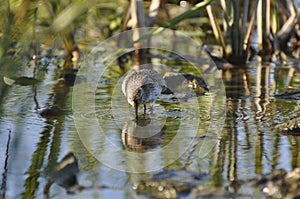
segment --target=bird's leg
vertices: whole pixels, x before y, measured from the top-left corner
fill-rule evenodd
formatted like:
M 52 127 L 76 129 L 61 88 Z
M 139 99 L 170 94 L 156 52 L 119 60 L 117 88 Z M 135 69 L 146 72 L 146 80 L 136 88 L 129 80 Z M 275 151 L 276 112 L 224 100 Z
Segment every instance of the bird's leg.
M 144 114 L 146 114 L 146 104 L 144 104 Z
M 154 107 L 153 109 L 154 105 L 155 102 L 152 102 L 150 108 L 151 114 L 153 114 L 153 111 Z

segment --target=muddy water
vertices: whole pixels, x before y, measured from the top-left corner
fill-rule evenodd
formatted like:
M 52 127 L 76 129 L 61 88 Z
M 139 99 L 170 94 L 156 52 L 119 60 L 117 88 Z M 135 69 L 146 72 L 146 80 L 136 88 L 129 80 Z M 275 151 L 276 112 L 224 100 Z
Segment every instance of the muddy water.
M 36 84 L 27 86 L 11 85 L 1 103 L 0 130 L 0 150 L 1 196 L 8 198 L 24 198 L 48 196 L 52 198 L 63 198 L 70 196 L 77 198 L 138 198 L 147 196 L 138 195 L 133 188 L 139 181 L 149 179 L 154 174 L 165 169 L 182 169 L 207 176 L 196 183 L 206 187 L 216 187 L 230 192 L 241 198 L 252 196 L 264 197 L 260 190 L 247 186 L 237 186 L 236 182 L 249 180 L 283 167 L 287 172 L 299 166 L 299 136 L 283 134 L 281 130 L 274 130 L 273 127 L 277 124 L 283 123 L 296 116 L 299 108 L 297 100 L 274 98 L 276 94 L 299 89 L 299 75 L 297 67 L 292 63 L 287 67 L 268 65 L 262 65 L 257 62 L 251 62 L 247 68 L 234 71 L 221 71 L 214 73 L 218 78 L 223 80 L 225 93 L 217 92 L 214 78 L 204 75 L 204 79 L 208 82 L 210 92 L 200 97 L 181 95 L 175 97 L 163 96 L 154 104 L 153 111 L 148 109 L 145 116 L 141 115 L 140 123 L 135 123 L 133 111 L 120 91 L 120 84 L 122 76 L 115 63 L 108 67 L 97 83 L 97 88 L 91 99 L 81 98 L 77 100 L 78 106 L 90 107 L 92 111 L 72 112 L 73 88 L 62 77 L 61 71 L 54 66 L 49 66 L 48 71 L 42 71 L 39 77 L 41 81 Z M 73 152 L 77 159 L 80 172 L 77 175 L 78 184 L 82 187 L 75 190 L 72 195 L 48 173 L 69 152 Z M 172 57 L 169 61 L 157 59 L 156 61 L 164 64 L 170 70 L 182 73 L 200 73 L 186 61 L 179 61 Z M 156 65 L 155 69 L 163 73 L 167 70 Z M 52 110 L 45 115 L 39 113 L 45 109 Z M 85 89 L 84 81 L 77 88 Z M 25 72 L 30 73 L 32 69 L 28 67 Z

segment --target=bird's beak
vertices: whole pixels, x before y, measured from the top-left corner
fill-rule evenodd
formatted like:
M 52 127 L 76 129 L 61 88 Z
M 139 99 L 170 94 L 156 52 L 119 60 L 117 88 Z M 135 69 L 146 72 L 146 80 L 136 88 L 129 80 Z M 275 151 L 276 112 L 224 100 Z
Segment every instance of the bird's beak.
M 135 111 L 136 121 L 138 121 L 138 103 L 134 102 L 134 107 Z

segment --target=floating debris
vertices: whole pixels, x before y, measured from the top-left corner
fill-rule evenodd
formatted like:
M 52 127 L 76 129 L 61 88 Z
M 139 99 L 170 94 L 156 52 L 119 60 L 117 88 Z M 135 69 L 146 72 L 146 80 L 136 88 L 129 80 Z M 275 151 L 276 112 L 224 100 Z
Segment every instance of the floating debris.
M 138 194 L 143 194 L 151 197 L 152 198 L 177 198 L 181 195 L 187 195 L 195 188 L 200 185 L 201 181 L 207 176 L 206 174 L 196 173 L 183 170 L 166 170 L 154 175 L 150 180 L 144 180 L 138 183 L 134 188 Z
M 262 178 L 258 180 L 254 185 L 260 187 L 263 192 L 268 196 L 274 198 L 299 198 L 300 196 L 300 168 L 297 168 L 288 174 L 284 169 L 279 169 L 268 175 L 262 176 Z
M 275 125 L 272 129 L 279 131 L 281 131 L 285 134 L 300 135 L 300 115 L 298 115 L 292 118 L 288 121 L 280 124 Z
M 203 79 L 199 77 L 195 76 L 191 74 L 183 74 L 172 72 L 167 72 L 163 77 L 166 82 L 166 83 L 168 90 L 162 93 L 167 94 L 173 94 L 176 92 L 193 92 L 198 96 L 202 95 L 209 91 L 207 85 Z
M 34 78 L 28 77 L 22 77 L 24 76 L 14 79 L 12 79 L 4 76 L 3 79 L 4 83 L 10 86 L 14 84 L 17 84 L 23 86 L 34 85 L 38 83 L 40 81 Z
M 228 198 L 235 198 L 239 195 L 237 194 L 231 193 L 223 189 L 215 187 L 211 187 L 199 186 L 197 188 L 193 189 L 192 194 L 190 195 L 194 196 L 191 198 L 212 198 L 210 199 L 217 198 L 223 198 L 221 199 Z
M 297 91 L 293 92 L 287 92 L 273 96 L 276 98 L 285 99 L 290 99 L 299 100 L 300 98 L 300 91 Z
M 44 109 L 39 112 L 40 115 L 44 117 L 51 116 L 58 116 L 62 114 L 63 112 L 63 110 L 62 109 L 55 105 Z

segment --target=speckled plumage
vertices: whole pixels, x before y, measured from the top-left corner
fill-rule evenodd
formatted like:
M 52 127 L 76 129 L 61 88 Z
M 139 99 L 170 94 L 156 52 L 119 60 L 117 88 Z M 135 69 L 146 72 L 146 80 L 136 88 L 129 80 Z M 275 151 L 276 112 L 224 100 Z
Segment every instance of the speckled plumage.
M 166 85 L 165 81 L 159 73 L 153 70 L 147 69 L 141 69 L 143 70 L 136 71 L 134 70 L 128 73 L 125 77 L 122 84 L 122 91 L 127 98 L 128 103 L 132 105 L 135 109 L 136 113 L 136 117 L 137 117 L 138 111 L 138 106 L 143 104 L 145 109 L 145 107 L 146 103 L 154 103 L 156 99 L 157 99 L 160 93 L 162 92 Z

